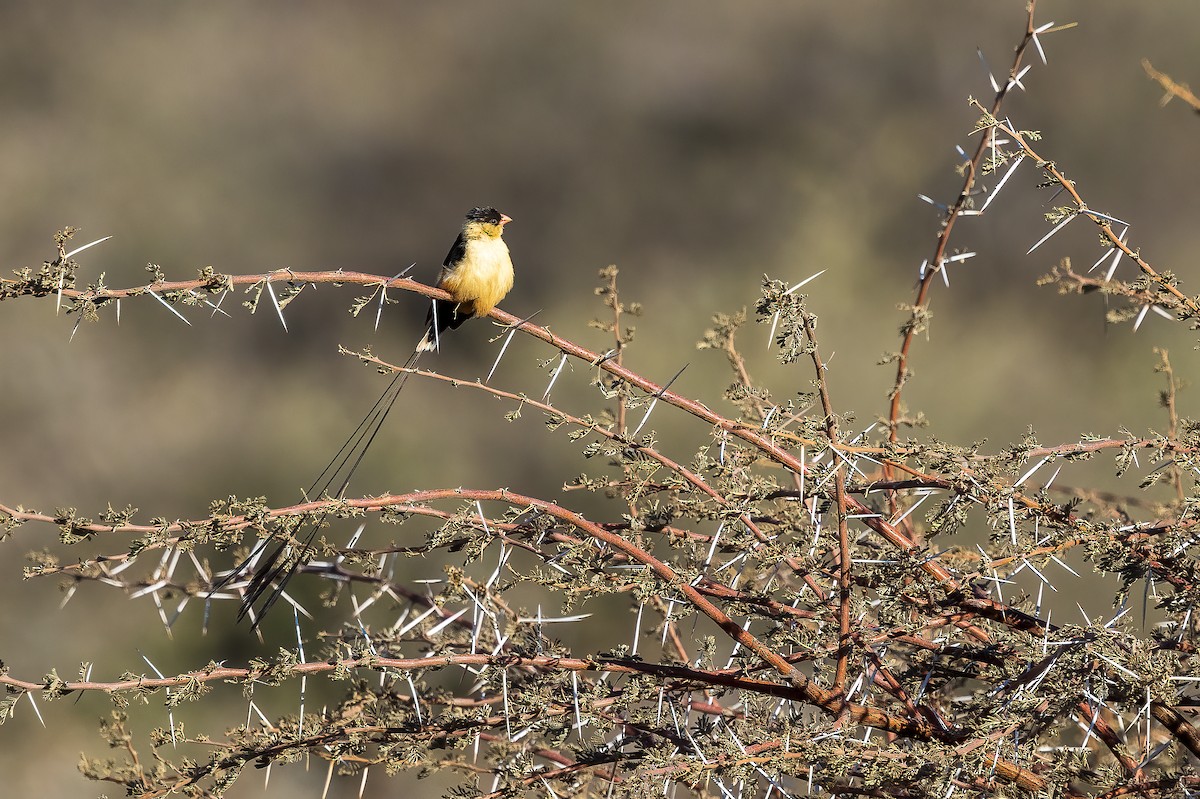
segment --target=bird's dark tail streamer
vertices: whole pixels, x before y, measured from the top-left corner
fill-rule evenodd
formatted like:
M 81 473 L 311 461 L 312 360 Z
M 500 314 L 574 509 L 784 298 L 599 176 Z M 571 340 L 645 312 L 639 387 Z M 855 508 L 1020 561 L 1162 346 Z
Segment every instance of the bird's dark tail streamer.
M 291 529 L 296 531 L 295 540 L 303 541 L 298 547 L 290 540 L 281 541 L 257 566 L 247 586 L 238 615 L 239 623 L 249 615 L 252 619 L 251 631 L 255 630 L 282 595 L 291 578 L 312 556 L 312 545 L 331 510 L 303 514 Z M 422 353 L 428 333 L 409 358 L 401 371 L 394 375 L 390 383 L 359 424 L 309 488 L 306 498 L 313 501 L 328 496 L 341 500 L 355 473 L 395 403 L 407 379 Z M 259 541 L 249 556 L 215 586 L 209 595 L 232 583 L 257 561 L 273 539 L 266 538 Z M 257 612 L 254 605 L 265 596 Z

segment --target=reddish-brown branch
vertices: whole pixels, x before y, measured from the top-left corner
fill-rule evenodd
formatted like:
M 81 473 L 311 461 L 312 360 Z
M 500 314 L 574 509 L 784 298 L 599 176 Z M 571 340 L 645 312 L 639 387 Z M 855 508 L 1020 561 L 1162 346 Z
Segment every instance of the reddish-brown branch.
M 897 732 L 930 736 L 932 731 L 927 724 L 894 718 L 874 708 L 852 707 L 833 692 L 821 688 L 802 674 L 785 658 L 735 622 L 699 590 L 662 561 L 623 537 L 557 504 L 503 490 L 445 489 L 415 492 L 400 496 L 387 496 L 345 501 L 346 506 L 356 508 L 405 508 L 439 500 L 496 501 L 524 508 L 535 508 L 568 524 L 650 569 L 672 589 L 680 593 L 697 610 L 709 618 L 728 636 L 760 658 L 795 688 L 805 700 L 834 715 L 849 711 L 852 721 Z M 328 502 L 310 502 L 292 507 L 289 514 L 321 512 Z M 232 519 L 233 530 L 250 523 L 246 519 Z M 274 510 L 269 516 L 285 515 Z
M 317 675 L 357 669 L 415 671 L 452 667 L 535 668 L 545 670 L 592 671 L 649 675 L 691 681 L 760 693 L 795 701 L 807 701 L 809 697 L 803 688 L 681 666 L 651 664 L 635 660 L 596 658 L 525 657 L 512 655 L 458 654 L 415 658 L 368 657 L 293 664 L 284 667 L 293 675 Z M 214 667 L 165 678 L 141 678 L 111 682 L 86 681 L 64 682 L 52 684 L 20 680 L 0 673 L 0 683 L 13 689 L 29 692 L 51 690 L 57 697 L 78 691 L 98 691 L 109 693 L 163 689 L 213 682 L 253 680 L 263 674 L 261 669 Z M 929 734 L 900 719 L 893 719 L 875 709 L 847 703 L 844 708 L 852 719 L 870 726 L 880 726 L 874 722 L 893 722 L 881 728 L 894 732 L 928 739 Z M 1001 778 L 1031 790 L 1045 788 L 1044 780 L 1012 763 L 996 758 L 992 765 Z M 376 726 L 340 727 L 318 735 L 385 733 L 390 729 Z M 271 744 L 279 752 L 298 747 L 320 744 L 321 740 L 310 737 L 303 739 L 290 739 Z M 779 748 L 780 742 L 757 742 L 746 754 L 751 755 Z M 503 723 L 503 717 L 499 715 L 480 720 L 481 725 Z M 250 752 L 249 759 L 261 758 L 271 753 L 265 748 Z
M 990 139 L 985 135 L 981 139 L 972 157 L 965 165 L 965 177 L 958 196 L 946 212 L 928 268 L 920 281 L 913 309 L 927 308 L 930 289 L 944 263 L 955 224 L 971 200 L 971 192 L 975 185 L 981 163 L 988 148 Z M 918 332 L 915 313 L 907 326 L 897 358 L 897 372 L 891 395 L 888 419 L 890 443 L 897 443 L 903 390 L 907 381 L 912 344 Z M 991 106 L 992 116 L 998 115 L 1008 93 L 1013 87 L 1027 49 L 1034 40 L 1034 18 L 1037 0 L 1030 0 L 1027 7 L 1026 29 L 1024 37 L 1016 49 L 1008 77 L 997 91 Z M 885 477 L 891 480 L 891 473 L 885 469 Z
M 1076 204 L 1075 214 L 1091 218 L 1110 245 L 1119 250 L 1136 264 L 1143 274 L 1161 290 L 1169 294 L 1179 305 L 1186 309 L 1188 316 L 1200 316 L 1200 304 L 1179 290 L 1170 279 L 1161 274 L 1135 250 L 1129 247 L 1112 228 L 1108 219 L 1088 214 L 1088 206 L 1076 188 L 1074 181 L 1067 179 L 1054 163 L 1042 158 L 1029 144 L 1025 136 L 1005 123 L 995 120 L 991 129 L 1002 131 L 1018 144 L 1025 155 L 1033 159 L 1046 174 L 1059 184 Z M 989 112 L 976 101 L 975 106 L 980 110 L 995 116 L 995 112 Z
M 844 462 L 838 458 L 834 464 L 834 485 L 838 535 L 838 617 L 839 629 L 838 652 L 833 683 L 834 690 L 844 694 L 847 681 L 851 644 L 852 557 L 847 512 L 849 498 L 846 488 Z M 828 389 L 827 370 L 818 350 L 815 329 L 815 317 L 802 310 L 802 322 L 815 374 L 815 380 L 824 416 L 825 431 L 830 443 L 835 445 L 841 442 L 836 413 Z

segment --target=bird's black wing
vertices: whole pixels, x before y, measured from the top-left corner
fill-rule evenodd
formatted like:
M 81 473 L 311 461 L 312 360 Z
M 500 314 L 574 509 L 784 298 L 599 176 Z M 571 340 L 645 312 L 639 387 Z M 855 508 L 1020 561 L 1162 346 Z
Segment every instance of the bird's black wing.
M 459 303 L 439 299 L 434 301 L 427 315 L 426 327 L 432 330 L 436 326 L 435 336 L 449 329 L 456 329 L 471 316 L 463 313 Z M 460 232 L 443 262 L 443 268 L 439 276 L 439 285 L 445 278 L 447 273 L 457 268 L 466 257 L 467 249 L 467 241 L 464 235 Z
M 466 252 L 466 240 L 461 231 L 450 249 L 443 263 L 443 267 L 448 268 L 453 268 L 459 264 L 465 256 Z

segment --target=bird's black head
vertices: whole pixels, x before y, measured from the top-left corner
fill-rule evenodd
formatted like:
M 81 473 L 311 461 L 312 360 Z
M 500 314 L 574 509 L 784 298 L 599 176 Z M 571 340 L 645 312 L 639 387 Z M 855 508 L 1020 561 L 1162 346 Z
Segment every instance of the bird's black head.
M 477 207 L 466 213 L 466 220 L 495 225 L 500 225 L 504 215 L 499 212 L 494 208 L 489 207 Z

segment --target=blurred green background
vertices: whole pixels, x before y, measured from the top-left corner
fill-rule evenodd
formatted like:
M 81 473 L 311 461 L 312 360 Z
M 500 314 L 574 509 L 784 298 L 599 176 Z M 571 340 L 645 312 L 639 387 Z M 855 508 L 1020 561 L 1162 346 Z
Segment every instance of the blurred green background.
M 516 219 L 506 234 L 519 275 L 505 308 L 597 350 L 609 345 L 586 321 L 604 314 L 592 292 L 598 268 L 618 264 L 623 298 L 646 304 L 628 365 L 661 382 L 690 362 L 675 388 L 724 412 L 725 359 L 693 350 L 713 313 L 753 305 L 763 273 L 791 282 L 829 270 L 806 289 L 819 319 L 835 403 L 863 428 L 883 412 L 894 369 L 875 364 L 898 345 L 899 303 L 911 301 L 918 265 L 932 253 L 940 215 L 915 194 L 951 200 L 960 185 L 955 144 L 972 150 L 970 96 L 992 97 L 976 47 L 1001 76 L 1023 31 L 1025 2 L 811 3 L 766 1 L 573 4 L 517 1 L 504 3 L 133 2 L 4 4 L 0 12 L 0 264 L 5 271 L 53 259 L 52 234 L 66 224 L 83 228 L 75 243 L 115 237 L 81 255 L 81 278 L 123 288 L 148 282 L 147 262 L 182 280 L 208 264 L 224 274 L 343 268 L 389 275 L 415 263 L 414 275 L 432 280 L 467 208 L 490 203 Z M 188 328 L 151 299 L 123 302 L 119 327 L 110 311 L 69 340 L 75 317 L 55 316 L 53 298 L 1 305 L 0 502 L 43 510 L 135 505 L 141 516 L 202 517 L 212 497 L 267 495 L 275 505 L 292 503 L 384 386 L 383 378 L 336 352 L 338 343 L 402 360 L 419 333 L 424 303 L 402 294 L 375 333 L 373 309 L 356 320 L 346 312 L 358 289 L 321 287 L 290 305 L 286 334 L 268 306 L 252 317 L 229 298 L 230 319 L 190 309 Z M 932 333 L 916 347 L 908 407 L 926 412 L 939 438 L 999 450 L 1033 425 L 1047 444 L 1163 426 L 1152 346 L 1170 347 L 1180 376 L 1193 374 L 1192 336 L 1152 315 L 1139 332 L 1106 326 L 1100 296 L 1060 298 L 1033 282 L 1064 255 L 1084 270 L 1101 253 L 1092 227 L 1079 221 L 1029 257 L 1051 203 L 1027 163 L 984 217 L 960 220 L 953 243 L 979 253 L 934 289 Z M 1136 5 L 1042 1 L 1037 18 L 1080 26 L 1044 37 L 1050 66 L 1036 64 L 1004 109 L 1018 127 L 1044 131 L 1039 148 L 1068 172 L 1092 207 L 1132 221 L 1131 243 L 1194 294 L 1198 120 L 1179 105 L 1159 109 L 1160 92 L 1139 66 L 1143 56 L 1180 81 L 1200 82 L 1195 36 L 1200 6 L 1187 0 Z M 151 603 L 89 584 L 60 612 L 57 580 L 21 581 L 24 552 L 57 545 L 54 528 L 26 526 L 2 545 L 0 659 L 23 679 L 95 661 L 97 679 L 146 670 L 139 647 L 168 674 L 288 644 L 276 634 L 264 649 L 232 624 L 232 607 L 216 608 L 209 638 L 193 640 L 200 608 L 192 607 L 168 642 Z M 562 435 L 546 433 L 535 413 L 509 425 L 500 402 L 414 380 L 356 483 L 360 493 L 449 486 L 502 487 L 586 506 L 588 499 L 559 492 L 563 480 L 592 467 Z M 0 732 L 0 764 L 12 795 L 99 795 L 74 771 L 74 753 L 106 754 L 94 730 L 107 700 L 93 696 L 43 707 L 44 730 L 24 702 Z M 810 387 L 808 371 L 775 366 L 762 326 L 748 325 L 742 336 L 751 371 L 782 401 Z M 469 379 L 485 374 L 497 351 L 485 324 L 465 326 L 434 366 Z M 534 368 L 550 351 L 519 339 L 494 382 L 539 396 L 548 377 Z M 685 461 L 709 431 L 661 406 L 650 423 Z M 555 387 L 556 400 L 572 412 L 601 408 L 587 368 L 576 364 Z M 319 795 L 324 765 L 276 772 L 268 795 Z M 230 690 L 231 716 L 207 702 L 176 711 L 192 730 L 237 721 L 242 699 Z M 66 552 L 67 559 L 123 550 L 124 538 Z M 231 795 L 260 795 L 261 782 L 250 773 Z M 368 785 L 371 796 L 397 787 L 379 772 Z M 354 796 L 358 781 L 336 782 L 331 796 Z M 145 719 L 166 723 L 157 703 Z

